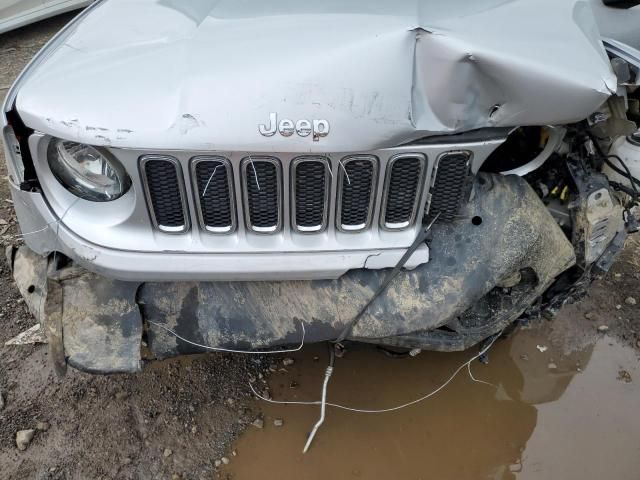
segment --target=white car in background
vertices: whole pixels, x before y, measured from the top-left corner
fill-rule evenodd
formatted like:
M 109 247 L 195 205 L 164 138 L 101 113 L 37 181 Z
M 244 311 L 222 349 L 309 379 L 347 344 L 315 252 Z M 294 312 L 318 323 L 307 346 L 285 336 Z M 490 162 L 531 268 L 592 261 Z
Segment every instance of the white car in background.
M 0 0 L 0 34 L 49 17 L 87 6 L 93 0 Z

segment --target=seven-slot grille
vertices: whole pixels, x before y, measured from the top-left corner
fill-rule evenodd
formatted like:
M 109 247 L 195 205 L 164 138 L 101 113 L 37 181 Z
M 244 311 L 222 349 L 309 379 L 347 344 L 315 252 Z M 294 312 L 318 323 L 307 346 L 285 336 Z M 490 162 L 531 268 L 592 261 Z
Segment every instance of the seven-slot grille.
M 280 230 L 282 223 L 282 212 L 282 170 L 278 159 L 267 157 L 247 157 L 242 163 L 243 182 L 245 205 L 245 215 L 247 226 L 256 233 L 273 233 Z
M 430 192 L 430 198 L 425 216 L 425 222 L 429 222 L 439 214 L 437 222 L 451 222 L 455 219 L 468 191 L 470 163 L 470 155 L 466 152 L 448 152 L 439 157 L 432 181 L 432 186 Z
M 303 233 L 321 232 L 326 227 L 328 214 L 329 203 L 330 171 L 328 162 L 325 158 L 303 157 L 294 160 L 292 164 L 292 218 L 294 228 Z
M 377 168 L 377 158 L 370 156 L 352 156 L 341 160 L 338 175 L 338 215 L 337 224 L 339 229 L 343 231 L 356 231 L 363 230 L 369 226 L 372 214 Z
M 274 157 L 253 156 L 242 159 L 237 173 L 229 159 L 219 156 L 198 156 L 189 161 L 194 204 L 201 229 L 210 233 L 222 234 L 234 232 L 237 228 L 237 209 L 243 212 L 245 228 L 256 233 L 269 234 L 282 230 L 286 200 L 293 230 L 302 233 L 318 233 L 328 228 L 330 209 L 335 208 L 335 224 L 337 229 L 344 232 L 356 232 L 368 229 L 375 214 L 383 230 L 403 230 L 414 224 L 423 194 L 423 183 L 426 177 L 427 159 L 423 154 L 398 154 L 389 159 L 384 170 L 384 185 L 377 188 L 379 160 L 373 155 L 350 155 L 333 164 L 326 156 L 301 156 L 292 160 L 288 170 L 284 172 L 280 160 Z M 178 160 L 170 156 L 150 155 L 141 158 L 141 174 L 152 221 L 160 231 L 172 233 L 185 232 L 189 227 L 189 216 L 181 168 Z M 450 152 L 440 157 L 430 183 L 425 220 L 440 212 L 439 221 L 452 221 L 464 199 L 469 172 L 470 154 L 463 152 Z M 332 183 L 337 197 L 335 204 L 331 199 Z M 286 172 L 288 188 L 284 188 L 283 177 Z M 236 172 L 238 188 L 236 195 L 234 179 Z M 378 205 L 375 198 L 382 196 Z
M 192 179 L 194 183 L 194 191 L 201 228 L 214 233 L 229 233 L 235 230 L 236 221 L 233 190 L 233 176 L 230 162 L 222 157 L 204 157 L 197 157 L 192 161 L 191 168 Z
M 391 159 L 387 168 L 384 202 L 381 225 L 384 229 L 393 230 L 404 229 L 412 224 L 418 207 L 426 162 L 426 158 L 420 155 L 411 154 L 407 155 L 403 154 L 395 156 Z
M 167 233 L 178 233 L 186 231 L 189 225 L 186 207 L 186 201 L 180 164 L 173 157 L 155 156 L 147 156 L 142 159 L 141 166 L 143 183 L 152 220 L 155 226 L 160 230 Z

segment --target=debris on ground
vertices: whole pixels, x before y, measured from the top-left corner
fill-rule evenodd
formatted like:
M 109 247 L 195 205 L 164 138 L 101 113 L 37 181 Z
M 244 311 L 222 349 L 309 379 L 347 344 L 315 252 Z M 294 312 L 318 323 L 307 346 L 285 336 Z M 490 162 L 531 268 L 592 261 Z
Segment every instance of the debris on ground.
M 609 329 L 610 328 L 606 325 L 601 325 L 597 327 L 598 332 L 603 333 L 607 332 Z
M 545 353 L 543 352 L 547 351 L 548 347 L 547 347 L 543 345 L 536 345 L 536 347 L 541 353 Z
M 551 361 L 548 365 L 548 369 L 551 370 L 557 370 L 557 368 L 558 368 L 556 364 L 552 362 Z
M 228 465 L 230 462 L 229 458 L 225 457 L 221 457 L 223 458 L 221 460 L 224 465 Z
M 16 433 L 16 445 L 18 450 L 22 451 L 26 450 L 33 439 L 35 434 L 35 429 L 28 429 L 26 430 L 21 430 Z
M 282 362 L 285 367 L 290 366 L 294 364 L 294 359 L 287 357 L 282 360 Z
M 170 457 L 173 453 L 173 451 L 171 449 L 167 448 L 165 448 L 163 454 L 165 458 L 166 458 Z
M 274 419 L 274 423 L 273 421 L 275 427 L 281 427 L 285 424 L 284 423 L 283 419 L 278 418 Z
M 634 297 L 630 296 L 625 299 L 625 303 L 629 305 L 636 305 L 637 303 L 636 299 Z
M 50 424 L 47 422 L 37 421 L 35 426 L 35 430 L 42 431 L 48 431 L 50 427 Z
M 632 378 L 629 372 L 625 370 L 621 369 L 618 373 L 618 375 L 617 379 L 626 383 L 630 383 L 632 382 Z
M 263 419 L 259 418 L 256 418 L 251 424 L 255 427 L 259 429 L 261 429 L 264 427 L 264 423 Z
M 16 336 L 5 342 L 5 346 L 21 345 L 42 344 L 46 344 L 47 342 L 46 336 L 39 323 L 24 331 Z

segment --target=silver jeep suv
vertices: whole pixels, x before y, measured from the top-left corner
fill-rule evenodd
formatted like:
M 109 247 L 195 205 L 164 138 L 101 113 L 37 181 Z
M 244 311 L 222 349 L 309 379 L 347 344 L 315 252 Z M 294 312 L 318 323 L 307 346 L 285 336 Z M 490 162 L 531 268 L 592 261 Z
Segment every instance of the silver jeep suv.
M 637 223 L 634 209 L 640 184 L 640 96 L 640 10 L 630 2 L 558 0 L 514 1 L 491 0 L 439 2 L 435 0 L 295 2 L 291 1 L 109 0 L 95 2 L 52 40 L 24 71 L 8 94 L 1 118 L 12 195 L 26 246 L 9 250 L 14 276 L 31 309 L 46 327 L 54 360 L 61 372 L 67 364 L 93 373 L 136 371 L 146 359 L 210 350 L 259 350 L 335 339 L 373 343 L 398 349 L 462 350 L 530 317 L 553 314 L 564 303 L 581 297 L 591 281 L 606 272 Z

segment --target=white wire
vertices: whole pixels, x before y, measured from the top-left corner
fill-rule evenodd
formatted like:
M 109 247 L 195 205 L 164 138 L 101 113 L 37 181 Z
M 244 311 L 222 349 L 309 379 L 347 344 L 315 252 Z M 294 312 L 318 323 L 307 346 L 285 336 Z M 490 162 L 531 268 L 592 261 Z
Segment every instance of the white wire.
M 261 190 L 256 169 L 253 161 L 251 155 L 249 155 L 249 160 L 251 164 L 258 191 L 262 191 Z
M 488 385 L 493 387 L 495 388 L 497 387 L 493 384 L 489 382 L 482 380 L 476 379 L 472 373 L 471 368 L 471 363 L 467 363 L 468 372 L 470 377 L 474 382 Z
M 214 170 L 209 178 L 209 179 L 206 184 L 202 194 L 202 197 L 203 199 L 206 194 L 207 190 L 217 170 L 221 165 L 219 163 L 214 169 Z
M 351 181 L 350 180 L 349 175 L 344 165 L 340 159 L 339 164 L 342 168 L 344 172 L 348 182 L 349 187 L 351 185 Z
M 291 349 L 267 351 L 242 350 L 228 349 L 220 347 L 213 347 L 201 344 L 188 340 L 169 328 L 157 322 L 150 320 L 146 320 L 150 323 L 159 327 L 179 339 L 191 345 L 208 350 L 222 352 L 230 353 L 253 354 L 280 354 L 300 351 L 303 347 L 306 333 L 304 323 L 300 322 L 302 329 L 302 337 L 300 345 L 298 347 Z
M 56 225 L 56 238 L 59 231 L 59 226 L 67 214 L 70 210 L 80 199 L 78 196 L 74 201 L 64 212 L 62 216 L 58 219 L 54 221 L 50 222 L 46 224 L 42 227 L 36 230 L 29 232 L 16 234 L 8 236 L 13 239 L 22 239 L 25 237 L 43 232 L 47 230 L 51 225 Z M 57 243 L 56 246 L 57 249 Z
M 500 335 L 500 331 L 488 345 L 477 354 L 456 369 L 446 382 L 431 392 L 417 399 L 395 407 L 383 409 L 359 409 L 327 402 L 325 405 L 344 410 L 359 413 L 385 413 L 399 410 L 421 402 L 435 395 L 447 386 L 458 374 L 462 370 L 475 360 L 486 353 L 491 347 Z M 249 381 L 249 385 L 255 396 L 269 403 L 277 404 L 300 405 L 319 405 L 323 402 L 317 401 L 279 401 L 266 398 L 262 396 L 254 389 L 253 384 Z M 488 382 L 477 381 L 481 383 L 486 383 Z
M 22 233 L 14 235 L 10 237 L 16 239 L 21 239 L 27 236 L 35 234 L 40 233 L 48 229 L 51 224 L 58 223 L 57 219 L 56 221 L 48 223 L 43 227 L 37 230 L 30 232 Z

